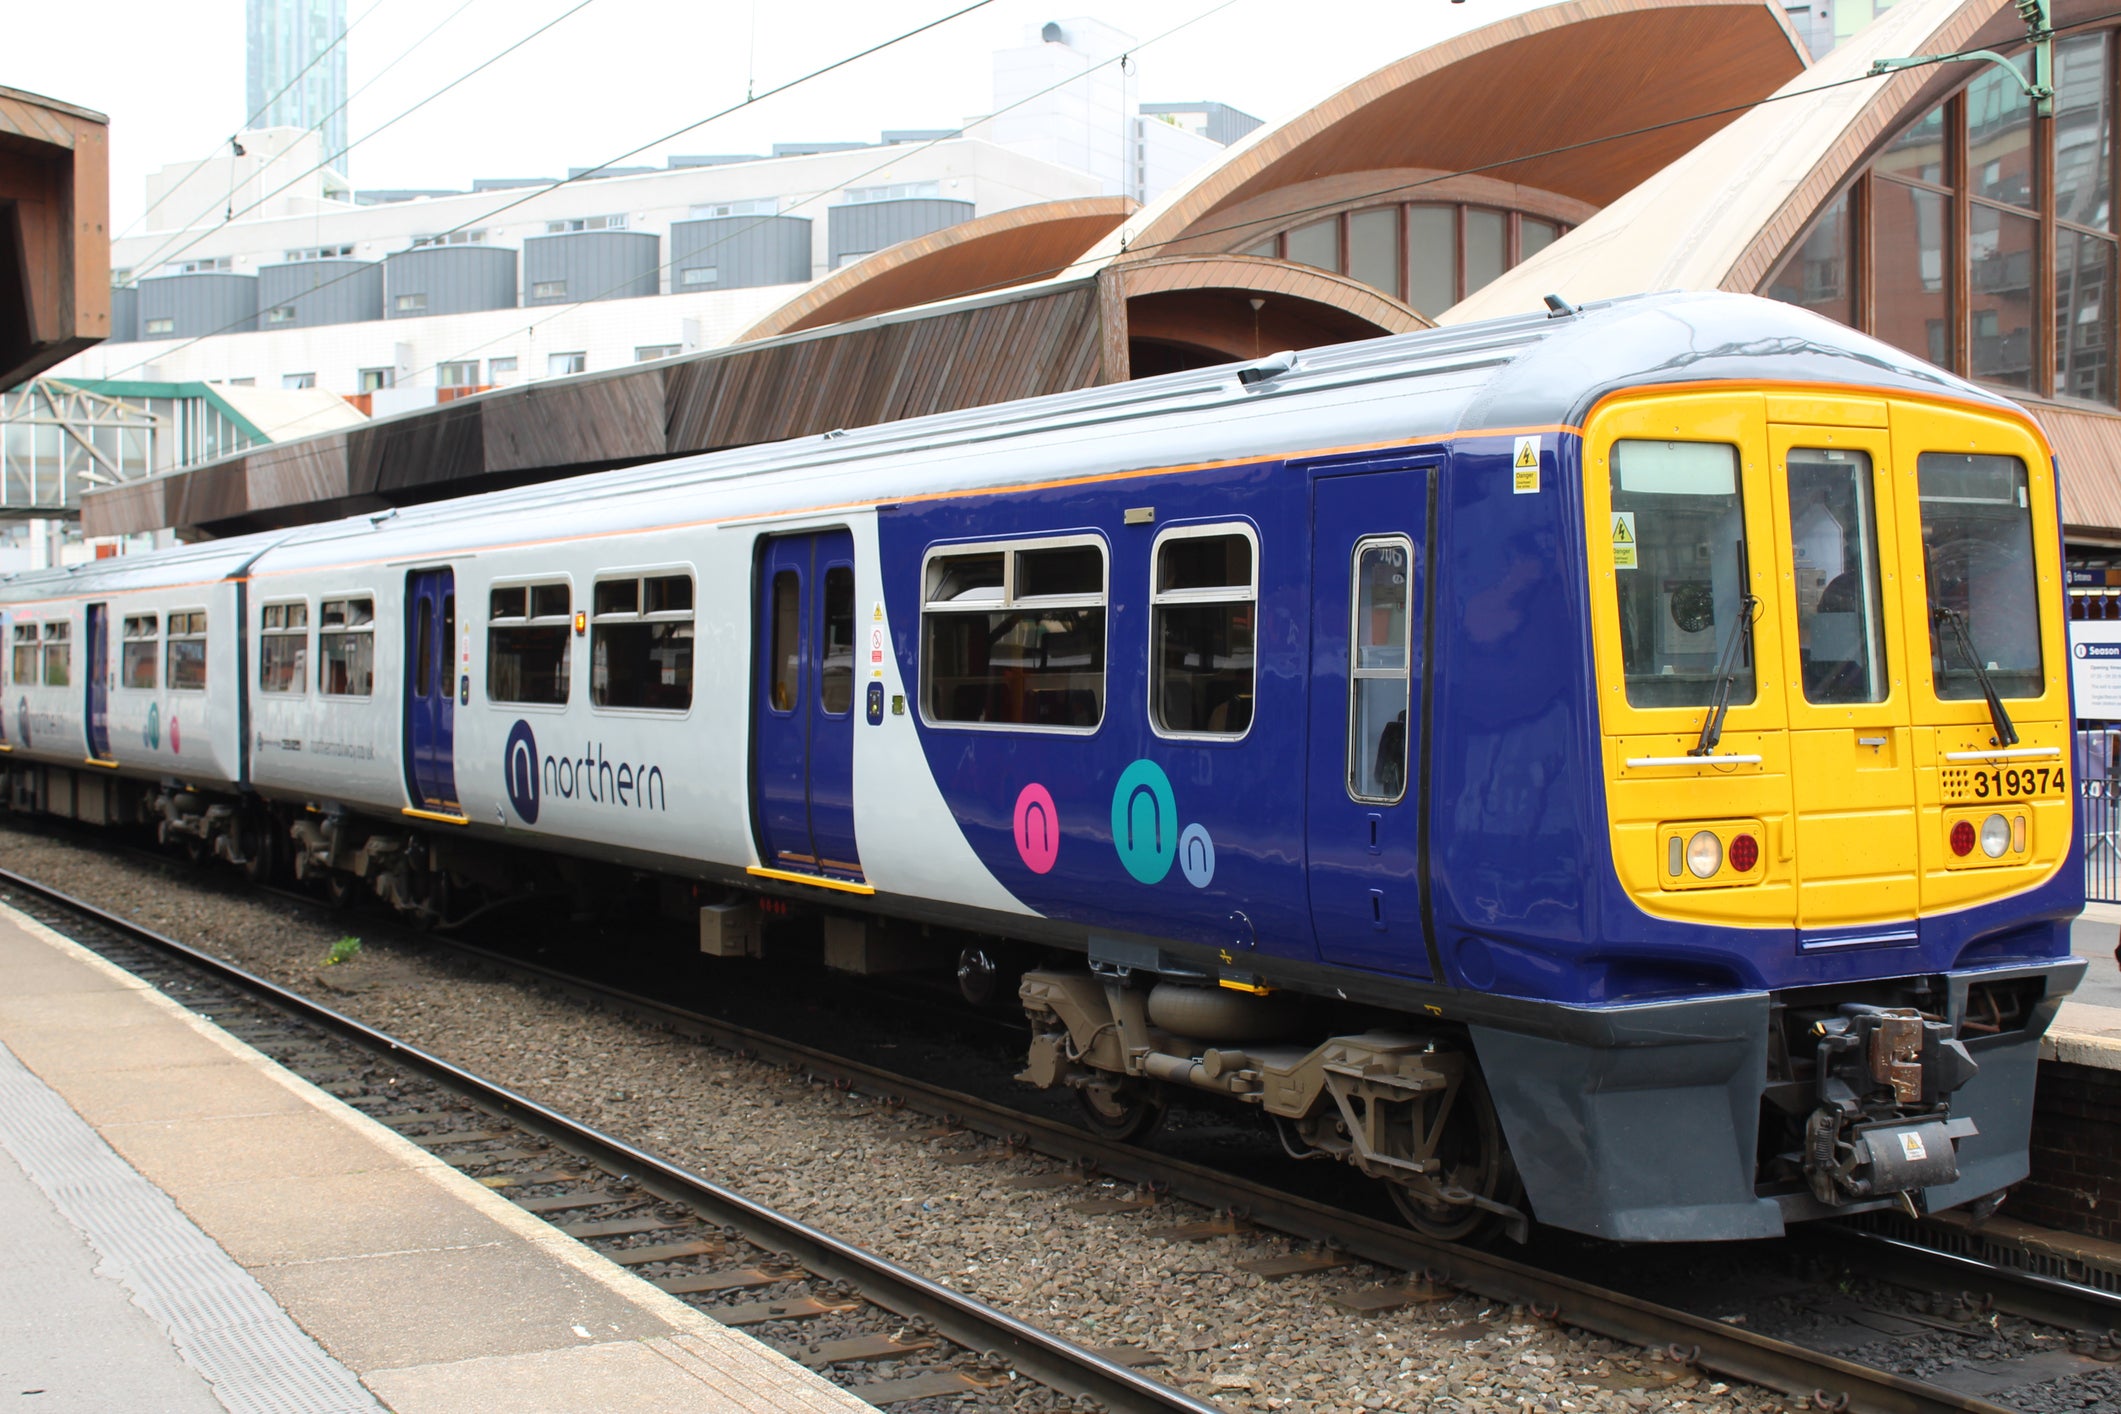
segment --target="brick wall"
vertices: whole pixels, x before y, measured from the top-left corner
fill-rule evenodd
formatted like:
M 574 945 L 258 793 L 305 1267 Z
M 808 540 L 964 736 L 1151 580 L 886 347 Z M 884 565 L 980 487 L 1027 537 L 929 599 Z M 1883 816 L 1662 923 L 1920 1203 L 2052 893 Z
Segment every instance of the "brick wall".
M 2030 1149 L 2030 1177 L 2012 1191 L 2003 1211 L 2013 1219 L 2112 1241 L 2121 1241 L 2121 1072 L 2047 1060 L 2040 1065 Z

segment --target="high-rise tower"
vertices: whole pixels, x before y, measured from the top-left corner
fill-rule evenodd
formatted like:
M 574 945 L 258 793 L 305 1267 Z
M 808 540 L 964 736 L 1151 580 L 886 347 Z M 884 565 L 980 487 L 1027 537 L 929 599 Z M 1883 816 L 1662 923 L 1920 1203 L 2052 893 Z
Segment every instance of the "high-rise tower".
M 340 39 L 346 27 L 346 0 L 247 0 L 247 56 L 246 115 L 255 114 L 246 127 L 294 126 L 320 131 L 327 159 L 340 174 L 346 174 L 347 47 Z

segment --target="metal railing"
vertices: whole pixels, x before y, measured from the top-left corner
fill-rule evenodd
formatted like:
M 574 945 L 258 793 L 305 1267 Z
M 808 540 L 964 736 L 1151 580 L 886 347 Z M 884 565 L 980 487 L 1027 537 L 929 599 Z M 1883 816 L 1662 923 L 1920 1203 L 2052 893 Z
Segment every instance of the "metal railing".
M 2078 823 L 2085 846 L 2085 888 L 2088 901 L 2121 903 L 2121 809 L 2121 733 L 2106 731 L 2081 731 L 2076 734 L 2076 802 Z

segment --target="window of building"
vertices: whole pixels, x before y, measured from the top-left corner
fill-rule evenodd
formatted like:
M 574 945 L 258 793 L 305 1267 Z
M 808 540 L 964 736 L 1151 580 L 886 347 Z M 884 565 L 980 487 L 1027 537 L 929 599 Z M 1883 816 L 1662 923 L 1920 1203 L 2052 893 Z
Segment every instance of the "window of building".
M 534 282 L 532 288 L 532 298 L 549 299 L 565 298 L 568 286 L 564 280 L 554 281 Z
M 548 376 L 564 376 L 586 372 L 586 352 L 571 352 L 554 353 L 548 356 Z
M 1092 538 L 1066 538 L 995 546 L 953 548 L 933 553 L 926 564 L 922 632 L 923 705 L 930 722 L 1091 731 L 1103 721 L 1106 684 L 1107 558 L 1103 541 Z
M 40 681 L 40 627 L 34 623 L 17 623 L 12 627 L 12 652 L 11 675 L 13 681 L 18 684 L 34 685 Z
M 479 366 L 477 360 L 443 362 L 437 365 L 437 381 L 439 387 L 449 388 L 477 387 Z
M 322 260 L 352 258 L 355 248 L 350 244 L 344 245 L 316 247 L 285 251 L 286 262 L 295 263 Z
M 374 621 L 372 597 L 323 600 L 320 606 L 318 643 L 320 691 L 326 695 L 362 697 L 373 695 Z
M 779 198 L 762 198 L 732 202 L 691 206 L 689 214 L 692 219 L 706 219 L 747 216 L 773 216 L 779 213 Z
M 486 243 L 489 231 L 485 228 L 454 231 L 443 234 L 414 236 L 411 241 L 412 248 L 442 245 L 454 245 Z
M 692 698 L 694 624 L 693 581 L 687 573 L 602 578 L 595 583 L 592 623 L 592 701 L 596 706 L 674 711 L 689 710 Z
M 157 614 L 124 616 L 121 628 L 120 683 L 126 689 L 151 690 L 157 688 L 157 665 L 159 654 L 159 623 Z
M 201 258 L 171 263 L 163 266 L 163 274 L 182 274 L 227 272 L 233 270 L 232 257 L 223 257 Z
M 845 189 L 844 199 L 847 204 L 859 204 L 895 200 L 930 198 L 941 198 L 940 181 L 922 181 Z
M 401 313 L 424 311 L 427 307 L 427 294 L 423 292 L 399 294 L 394 297 L 394 311 Z
M 306 693 L 309 615 L 308 604 L 302 601 L 263 605 L 261 615 L 260 689 L 269 693 L 301 694 Z
M 1411 701 L 1411 594 L 1414 563 L 1411 542 L 1404 536 L 1369 537 L 1357 543 L 1353 563 L 1347 789 L 1352 799 L 1389 804 L 1403 798 L 1407 786 L 1408 730 Z
M 365 393 L 379 391 L 393 387 L 395 383 L 395 369 L 391 367 L 360 369 L 358 375 L 359 391 Z
M 145 319 L 144 324 L 144 332 L 149 335 L 170 335 L 174 333 L 174 319 L 167 317 Z
M 70 623 L 65 621 L 44 623 L 42 637 L 42 683 L 48 687 L 65 687 L 70 685 Z
M 283 390 L 296 390 L 313 389 L 316 385 L 315 374 L 311 372 L 283 374 L 281 381 Z
M 1256 539 L 1247 526 L 1181 527 L 1158 538 L 1152 557 L 1150 717 L 1159 731 L 1178 735 L 1243 736 L 1254 716 L 1257 576 Z
M 518 361 L 515 356 L 492 358 L 488 363 L 489 381 L 497 382 L 504 376 L 512 376 L 518 371 Z
M 1622 440 L 1612 448 L 1611 501 L 1618 541 L 1623 526 L 1637 545 L 1633 566 L 1615 568 L 1616 598 L 1627 698 L 1634 707 L 1707 706 L 1714 694 L 1721 655 L 1735 627 L 1745 594 L 1746 532 L 1737 449 L 1727 444 Z M 1755 667 L 1749 646 L 1740 645 L 1728 701 L 1740 706 L 1755 699 Z
M 282 305 L 268 309 L 266 315 L 266 321 L 268 325 L 277 325 L 292 324 L 296 317 L 296 308 L 292 305 Z
M 1245 247 L 1244 254 L 1283 259 L 1350 276 L 1405 302 L 1432 318 L 1559 238 L 1568 228 L 1556 220 L 1515 212 L 1452 204 L 1416 203 L 1375 206 L 1312 219 Z
M 256 383 L 255 376 L 247 376 L 243 377 L 232 377 L 227 380 L 227 385 L 233 387 L 254 387 Z
M 565 582 L 497 586 L 491 590 L 487 654 L 489 699 L 498 702 L 564 706 L 569 697 L 571 654 L 571 587 Z
M 637 362 L 652 361 L 675 356 L 681 352 L 682 348 L 681 344 L 657 344 L 659 345 L 637 346 L 633 352 Z
M 712 286 L 719 283 L 719 267 L 693 267 L 684 270 L 681 275 L 681 284 L 686 287 Z
M 206 688 L 207 668 L 207 614 L 202 610 L 168 613 L 167 619 L 165 682 L 171 691 L 202 691 Z
M 546 234 L 558 234 L 585 231 L 608 230 L 623 230 L 627 228 L 627 217 L 622 214 L 547 221 Z

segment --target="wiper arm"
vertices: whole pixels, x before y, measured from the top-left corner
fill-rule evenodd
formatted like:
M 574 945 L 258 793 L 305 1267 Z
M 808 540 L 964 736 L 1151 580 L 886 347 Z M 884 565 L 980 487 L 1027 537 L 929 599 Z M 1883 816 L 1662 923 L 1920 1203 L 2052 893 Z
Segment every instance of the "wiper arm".
M 1973 645 L 1963 611 L 1940 606 L 1934 610 L 1935 617 L 1951 629 L 1953 639 L 1975 674 L 1985 696 L 1995 733 L 1991 745 L 2001 748 L 2012 746 L 2020 740 L 2019 735 L 1994 684 Z
M 1709 756 L 1720 740 L 1739 661 L 1738 650 L 1741 642 L 1750 645 L 1753 616 L 1759 604 L 1758 597 L 1746 592 L 1740 597 L 1738 622 L 1732 626 L 1720 657 L 1707 713 L 1696 746 L 1687 754 L 1695 756 Z

